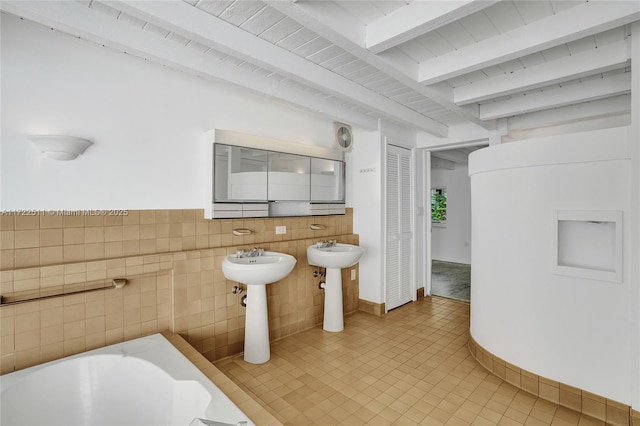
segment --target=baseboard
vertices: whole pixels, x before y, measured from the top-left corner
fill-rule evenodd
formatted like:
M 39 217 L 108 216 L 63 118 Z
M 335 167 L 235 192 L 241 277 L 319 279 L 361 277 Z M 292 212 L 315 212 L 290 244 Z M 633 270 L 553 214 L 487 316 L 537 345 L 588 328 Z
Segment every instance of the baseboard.
M 534 374 L 507 362 L 489 352 L 480 345 L 470 336 L 468 347 L 475 360 L 493 374 L 505 381 L 533 395 L 559 405 L 587 415 L 604 422 L 608 425 L 619 426 L 627 426 L 640 424 L 640 414 L 629 406 L 547 378 Z
M 367 313 L 372 314 L 378 316 L 382 316 L 385 312 L 385 304 L 383 303 L 380 304 L 361 299 L 359 299 L 359 303 L 358 310 Z

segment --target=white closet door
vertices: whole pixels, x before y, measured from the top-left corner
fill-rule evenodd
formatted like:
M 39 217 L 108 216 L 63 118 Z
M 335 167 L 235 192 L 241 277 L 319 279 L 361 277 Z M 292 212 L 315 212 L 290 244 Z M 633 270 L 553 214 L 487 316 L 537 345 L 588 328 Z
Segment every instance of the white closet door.
M 410 150 L 389 145 L 387 149 L 386 170 L 387 174 L 386 183 L 386 236 L 387 240 L 386 249 L 386 298 L 385 305 L 387 310 L 395 308 L 413 300 L 413 287 L 412 283 L 413 265 L 412 253 L 413 235 L 411 212 L 412 208 L 412 159 Z

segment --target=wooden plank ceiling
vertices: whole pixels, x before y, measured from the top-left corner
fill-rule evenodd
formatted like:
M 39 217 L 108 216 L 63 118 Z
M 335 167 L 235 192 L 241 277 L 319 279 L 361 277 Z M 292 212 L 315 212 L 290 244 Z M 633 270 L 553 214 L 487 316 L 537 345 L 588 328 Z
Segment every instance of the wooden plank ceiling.
M 449 127 L 471 122 L 489 130 L 504 125 L 516 129 L 534 128 L 630 112 L 630 24 L 640 19 L 640 1 L 459 0 L 444 1 L 188 0 L 150 1 L 4 1 L 0 4 L 4 13 L 11 13 L 61 31 L 194 74 L 228 82 L 273 98 L 324 114 L 332 118 L 366 128 L 376 128 L 378 118 L 440 137 L 448 136 Z

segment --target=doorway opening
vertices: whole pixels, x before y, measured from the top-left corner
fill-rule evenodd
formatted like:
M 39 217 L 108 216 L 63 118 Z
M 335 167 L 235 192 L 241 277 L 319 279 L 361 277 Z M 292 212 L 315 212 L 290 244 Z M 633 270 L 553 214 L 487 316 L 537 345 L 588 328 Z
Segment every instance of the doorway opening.
M 434 295 L 470 302 L 471 286 L 471 187 L 468 172 L 468 157 L 472 152 L 489 145 L 484 141 L 473 145 L 439 150 L 429 150 L 425 156 L 425 166 L 425 200 L 430 200 L 430 212 L 426 219 L 426 280 L 425 294 Z

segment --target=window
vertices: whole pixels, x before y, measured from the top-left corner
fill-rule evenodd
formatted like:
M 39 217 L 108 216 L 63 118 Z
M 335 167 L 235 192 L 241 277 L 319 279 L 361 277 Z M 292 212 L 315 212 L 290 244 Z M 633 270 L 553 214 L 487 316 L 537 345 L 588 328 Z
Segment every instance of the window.
M 431 188 L 431 211 L 432 223 L 436 223 L 445 224 L 447 215 L 447 195 L 446 188 Z

